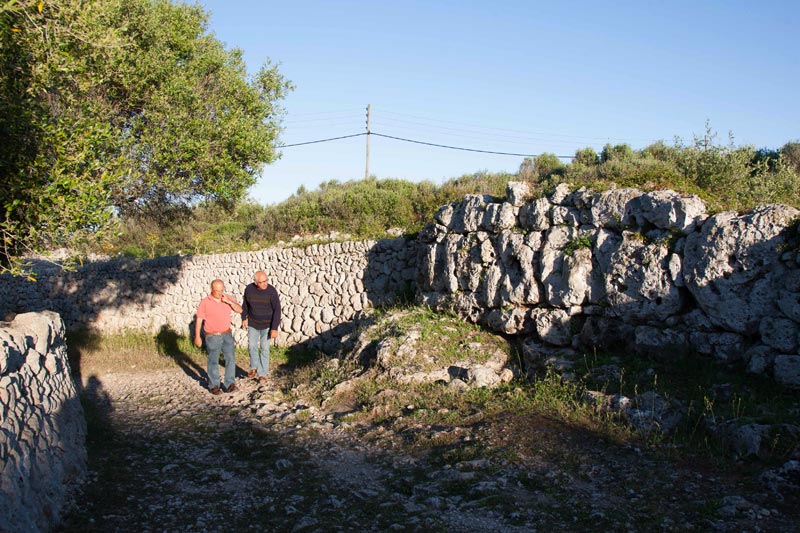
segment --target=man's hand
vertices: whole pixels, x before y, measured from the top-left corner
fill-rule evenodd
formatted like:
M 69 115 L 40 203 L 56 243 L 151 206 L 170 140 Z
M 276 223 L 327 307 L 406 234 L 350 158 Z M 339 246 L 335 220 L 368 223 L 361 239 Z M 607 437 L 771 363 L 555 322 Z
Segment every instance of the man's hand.
M 202 345 L 202 340 L 200 336 L 198 335 L 196 335 L 194 341 L 194 343 L 199 349 Z
M 245 320 L 242 320 L 241 328 L 245 330 L 247 329 L 248 325 L 248 319 L 243 319 Z

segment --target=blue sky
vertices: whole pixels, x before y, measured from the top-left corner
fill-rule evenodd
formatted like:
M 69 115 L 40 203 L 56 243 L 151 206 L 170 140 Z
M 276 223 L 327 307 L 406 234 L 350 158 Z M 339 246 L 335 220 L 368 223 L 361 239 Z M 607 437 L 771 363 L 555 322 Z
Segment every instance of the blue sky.
M 370 103 L 372 132 L 436 144 L 510 153 L 573 155 L 577 149 L 625 142 L 638 149 L 658 140 L 691 142 L 694 135 L 703 135 L 707 120 L 724 144 L 732 132 L 735 144 L 774 148 L 800 138 L 800 41 L 795 30 L 800 24 L 800 1 L 687 1 L 549 2 L 521 1 L 310 1 L 202 0 L 198 3 L 211 13 L 209 28 L 228 48 L 240 48 L 252 73 L 269 58 L 297 88 L 285 99 L 283 145 L 365 132 L 365 107 Z M 302 185 L 313 190 L 323 181 L 363 179 L 365 171 L 365 136 L 344 140 L 282 149 L 282 159 L 266 167 L 249 195 L 262 205 L 283 201 Z M 427 179 L 436 183 L 474 171 L 516 171 L 523 158 L 441 149 L 374 136 L 370 137 L 370 173 L 378 178 Z

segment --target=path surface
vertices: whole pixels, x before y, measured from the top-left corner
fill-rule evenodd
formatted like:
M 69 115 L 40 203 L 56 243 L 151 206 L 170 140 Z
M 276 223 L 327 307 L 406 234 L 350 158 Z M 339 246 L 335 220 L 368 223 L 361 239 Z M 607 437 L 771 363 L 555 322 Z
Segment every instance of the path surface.
M 288 403 L 273 385 L 239 379 L 240 391 L 213 397 L 191 376 L 179 370 L 133 374 L 112 374 L 83 381 L 90 426 L 90 478 L 61 531 L 145 532 L 232 531 L 569 531 L 579 530 L 636 531 L 665 530 L 794 531 L 794 520 L 765 501 L 753 504 L 751 494 L 742 497 L 734 481 L 683 466 L 667 465 L 641 457 L 637 450 L 619 449 L 562 434 L 545 423 L 530 430 L 527 442 L 506 442 L 509 447 L 525 445 L 532 459 L 524 465 L 507 461 L 494 452 L 491 459 L 473 458 L 432 463 L 424 454 L 405 453 L 395 445 L 404 438 L 382 427 L 354 429 L 335 413 L 324 413 L 301 402 Z M 561 465 L 544 462 L 536 449 L 550 439 L 559 439 Z M 457 429 L 465 446 L 483 438 L 480 426 Z M 441 428 L 420 428 L 431 432 L 431 441 L 446 431 Z M 502 445 L 502 435 L 491 436 L 495 446 Z

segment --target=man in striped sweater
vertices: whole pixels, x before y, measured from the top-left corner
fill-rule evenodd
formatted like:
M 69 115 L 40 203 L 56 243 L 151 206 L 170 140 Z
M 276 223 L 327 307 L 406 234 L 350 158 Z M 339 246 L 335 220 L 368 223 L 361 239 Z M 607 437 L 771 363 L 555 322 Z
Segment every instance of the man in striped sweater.
M 248 343 L 250 358 L 250 364 L 249 377 L 261 382 L 266 381 L 269 368 L 269 360 L 270 340 L 277 339 L 281 316 L 281 309 L 279 296 L 277 290 L 268 282 L 268 278 L 265 272 L 259 270 L 254 277 L 254 281 L 245 288 L 241 312 L 242 328 L 248 330 Z

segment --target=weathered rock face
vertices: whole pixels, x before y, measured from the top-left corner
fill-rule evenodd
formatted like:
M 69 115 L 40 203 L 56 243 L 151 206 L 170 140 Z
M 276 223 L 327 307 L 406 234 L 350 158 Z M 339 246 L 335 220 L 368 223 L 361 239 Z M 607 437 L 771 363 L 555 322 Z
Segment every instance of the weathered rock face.
M 720 361 L 743 363 L 753 372 L 768 374 L 789 387 L 800 388 L 796 361 L 800 359 L 800 259 L 795 221 L 800 212 L 788 206 L 764 205 L 747 214 L 721 213 L 708 219 L 702 199 L 669 191 L 644 192 L 630 188 L 594 193 L 585 189 L 572 192 L 562 183 L 550 198 L 531 199 L 525 186 L 510 183 L 507 201 L 491 203 L 489 198 L 472 196 L 440 210 L 436 223 L 420 234 L 418 285 L 420 301 L 440 310 L 449 310 L 503 333 L 530 334 L 546 347 L 621 346 L 637 353 L 666 359 L 688 353 L 711 356 Z
M 800 212 L 790 207 L 777 205 L 757 207 L 750 215 L 738 216 L 732 212 L 721 213 L 710 218 L 702 227 L 701 231 L 691 234 L 687 237 L 684 255 L 684 274 L 687 287 L 714 325 L 739 333 L 751 335 L 759 332 L 762 321 L 785 316 L 776 303 L 785 292 L 785 279 L 791 270 L 796 272 L 796 265 L 780 261 L 787 243 L 786 234 L 787 229 Z M 794 306 L 786 305 L 791 313 Z
M 54 312 L 18 314 L 12 322 L 0 322 L 0 436 L 0 455 L 4 464 L 0 475 L 0 531 L 47 531 L 57 524 L 70 490 L 86 475 L 87 457 L 85 444 L 86 424 L 68 363 L 63 322 Z

